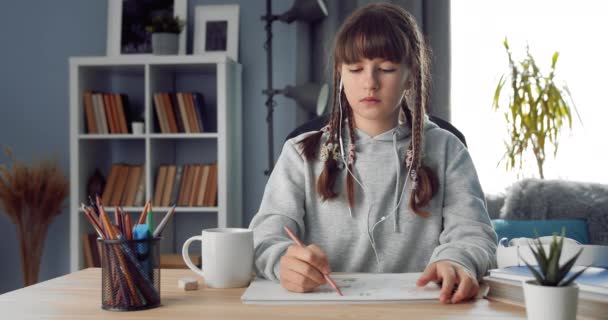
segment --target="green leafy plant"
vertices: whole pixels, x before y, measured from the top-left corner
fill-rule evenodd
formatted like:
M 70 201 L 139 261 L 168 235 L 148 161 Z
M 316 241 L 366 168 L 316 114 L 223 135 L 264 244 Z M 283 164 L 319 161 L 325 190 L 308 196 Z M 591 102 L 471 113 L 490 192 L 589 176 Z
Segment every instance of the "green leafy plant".
M 163 16 L 158 16 L 153 18 L 150 25 L 147 25 L 146 30 L 150 33 L 172 33 L 179 34 L 183 29 L 185 22 L 177 16 L 174 17 L 166 15 L 161 15 Z
M 561 236 L 558 241 L 557 234 L 553 233 L 553 239 L 550 245 L 548 256 L 539 238 L 535 239 L 535 243 L 531 244 L 530 248 L 538 264 L 538 270 L 534 267 L 524 260 L 524 262 L 531 271 L 536 279 L 539 285 L 546 286 L 561 287 L 570 285 L 573 281 L 583 273 L 588 268 L 584 268 L 571 276 L 570 278 L 566 279 L 566 277 L 581 253 L 583 249 L 582 248 L 570 259 L 566 263 L 560 267 L 559 262 L 562 251 L 565 232 L 565 228 L 562 228 Z
M 508 123 L 509 141 L 505 141 L 506 151 L 499 163 L 506 159 L 506 169 L 522 168 L 524 154 L 531 149 L 535 157 L 540 178 L 544 179 L 543 165 L 545 161 L 545 151 L 548 140 L 554 147 L 554 157 L 556 157 L 558 149 L 558 136 L 565 122 L 572 128 L 571 106 L 576 109 L 567 85 L 560 87 L 555 83 L 555 68 L 560 53 L 556 51 L 552 57 L 551 70 L 548 76 L 542 74 L 528 47 L 526 49 L 526 56 L 519 62 L 514 62 L 507 38 L 503 42 L 508 56 L 510 72 L 502 75 L 495 90 L 492 107 L 496 110 L 507 108 L 504 115 Z M 506 91 L 509 95 L 508 104 L 501 103 L 501 94 Z

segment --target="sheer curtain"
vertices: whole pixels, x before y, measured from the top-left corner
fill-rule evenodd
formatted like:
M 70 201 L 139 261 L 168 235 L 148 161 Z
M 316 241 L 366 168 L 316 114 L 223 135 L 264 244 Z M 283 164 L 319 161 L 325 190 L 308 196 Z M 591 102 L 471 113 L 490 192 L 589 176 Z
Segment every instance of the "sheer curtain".
M 608 102 L 604 97 L 608 84 L 607 42 L 608 20 L 604 18 L 608 8 L 608 3 L 601 1 L 581 1 L 521 0 L 499 1 L 470 0 L 466 1 L 453 1 L 451 5 L 452 59 L 451 93 L 452 111 L 452 123 L 462 131 L 465 135 L 483 187 L 488 194 L 501 192 L 519 178 L 515 172 L 506 172 L 504 162 L 497 166 L 506 149 L 503 142 L 507 137 L 507 128 L 502 111 L 496 112 L 491 108 L 494 91 L 501 75 L 508 71 L 508 59 L 502 43 L 507 36 L 515 61 L 523 57 L 527 43 L 543 73 L 548 74 L 552 53 L 558 50 L 560 54 L 556 69 L 557 81 L 567 84 L 582 120 L 582 125 L 573 109 L 573 128 L 564 130 L 560 138 L 557 158 L 553 158 L 553 146 L 546 148 L 547 159 L 544 168 L 546 179 L 565 179 L 591 182 L 608 183 L 608 171 L 605 167 L 608 131 Z M 532 155 L 525 163 L 525 167 L 519 177 L 538 177 L 536 163 Z

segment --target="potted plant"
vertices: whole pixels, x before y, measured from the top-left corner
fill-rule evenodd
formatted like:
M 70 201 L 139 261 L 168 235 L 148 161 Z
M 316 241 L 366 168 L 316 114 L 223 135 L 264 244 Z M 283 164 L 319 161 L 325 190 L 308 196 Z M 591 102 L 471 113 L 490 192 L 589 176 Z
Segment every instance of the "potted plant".
M 185 22 L 177 16 L 162 15 L 153 18 L 150 25 L 146 27 L 147 31 L 151 33 L 152 49 L 154 54 L 161 55 L 166 55 L 177 54 L 179 49 L 179 35 L 183 29 Z
M 505 37 L 504 44 L 509 60 L 509 72 L 502 75 L 495 90 L 492 107 L 496 110 L 506 108 L 504 114 L 508 123 L 509 141 L 505 141 L 507 150 L 499 163 L 506 159 L 506 169 L 522 168 L 524 154 L 531 148 L 535 158 L 540 178 L 544 179 L 543 165 L 545 160 L 545 150 L 548 142 L 554 145 L 554 158 L 557 154 L 558 148 L 558 136 L 565 122 L 572 128 L 571 106 L 576 108 L 566 85 L 558 86 L 555 81 L 555 67 L 560 53 L 555 52 L 552 57 L 551 70 L 548 76 L 543 75 L 527 47 L 525 58 L 518 62 L 514 62 L 509 46 L 508 41 Z M 508 102 L 506 106 L 501 98 L 504 89 L 508 94 Z
M 573 274 L 568 279 L 567 277 L 570 271 L 583 249 L 581 249 L 571 258 L 560 267 L 559 263 L 562 251 L 565 229 L 562 229 L 561 236 L 558 241 L 556 234 L 553 235 L 553 239 L 549 246 L 548 256 L 539 238 L 535 239 L 536 243 L 531 244 L 530 248 L 538 265 L 537 268 L 524 261 L 536 279 L 527 281 L 523 284 L 526 309 L 528 319 L 576 319 L 578 296 L 578 286 L 572 282 L 586 270 L 585 268 Z

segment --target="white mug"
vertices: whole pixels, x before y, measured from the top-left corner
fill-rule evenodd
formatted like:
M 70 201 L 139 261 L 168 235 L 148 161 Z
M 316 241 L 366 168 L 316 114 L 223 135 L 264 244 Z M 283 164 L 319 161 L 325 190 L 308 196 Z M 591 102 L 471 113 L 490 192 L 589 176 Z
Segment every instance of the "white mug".
M 248 285 L 252 277 L 253 265 L 253 231 L 249 229 L 235 228 L 217 228 L 203 230 L 201 235 L 194 236 L 185 241 L 182 250 L 183 259 L 189 268 L 204 278 L 206 286 L 213 288 L 233 288 L 244 287 Z M 188 248 L 193 241 L 202 241 L 201 249 L 202 253 L 202 270 L 196 267 L 190 259 L 188 252 Z

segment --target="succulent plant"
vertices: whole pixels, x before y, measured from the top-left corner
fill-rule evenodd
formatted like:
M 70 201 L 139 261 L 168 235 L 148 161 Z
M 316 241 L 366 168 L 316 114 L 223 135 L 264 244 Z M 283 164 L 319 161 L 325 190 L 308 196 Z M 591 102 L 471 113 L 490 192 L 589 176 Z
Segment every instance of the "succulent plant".
M 524 262 L 531 271 L 539 285 L 545 286 L 562 287 L 570 285 L 573 281 L 583 273 L 588 268 L 584 268 L 571 276 L 567 280 L 566 278 L 582 251 L 582 248 L 571 258 L 564 265 L 558 266 L 562 251 L 565 232 L 565 228 L 562 228 L 561 236 L 558 240 L 557 234 L 553 233 L 553 239 L 550 245 L 548 255 L 539 239 L 535 239 L 531 245 L 530 248 L 538 264 L 538 270 L 533 266 L 524 260 Z
M 182 20 L 177 16 L 173 17 L 168 15 L 163 15 L 159 16 L 153 18 L 150 25 L 147 26 L 146 29 L 149 33 L 164 33 L 162 32 L 180 34 L 186 22 Z

